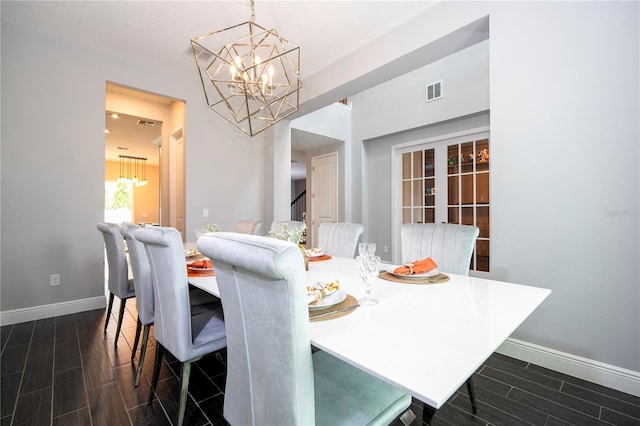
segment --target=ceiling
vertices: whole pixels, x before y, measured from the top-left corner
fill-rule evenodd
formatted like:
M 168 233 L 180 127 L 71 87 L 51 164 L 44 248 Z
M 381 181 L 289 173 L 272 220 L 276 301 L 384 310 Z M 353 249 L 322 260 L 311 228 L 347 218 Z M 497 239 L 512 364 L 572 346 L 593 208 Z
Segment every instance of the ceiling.
M 99 49 L 121 57 L 135 58 L 192 74 L 195 70 L 189 39 L 248 21 L 250 17 L 250 6 L 248 0 L 200 1 L 12 1 L 3 0 L 1 18 L 5 22 L 89 46 L 94 50 Z M 301 50 L 301 76 L 303 80 L 434 5 L 436 1 L 289 1 L 255 0 L 255 22 L 266 28 L 276 28 L 280 36 L 299 46 Z
M 2 0 L 1 5 L 1 22 L 23 27 L 110 54 L 114 56 L 149 62 L 194 76 L 194 64 L 190 44 L 192 38 L 248 21 L 250 17 L 249 0 L 200 1 L 12 1 Z M 331 1 L 293 1 L 255 0 L 255 22 L 266 28 L 276 28 L 280 36 L 299 46 L 301 50 L 301 80 L 322 70 L 434 5 L 438 1 Z M 105 123 L 113 132 L 106 135 L 108 156 L 115 158 L 123 152 L 114 148 L 142 141 L 141 151 L 137 147 L 135 156 L 147 157 L 152 165 L 152 151 L 158 151 L 151 142 L 156 138 L 152 128 L 136 125 L 137 117 L 124 117 L 116 122 L 107 116 Z M 328 141 L 302 131 L 295 139 L 294 149 L 309 150 Z M 124 138 L 120 136 L 126 127 L 131 133 Z
M 128 115 L 117 112 L 117 117 L 112 116 L 113 111 L 105 111 L 105 159 L 113 161 L 118 161 L 119 155 L 147 158 L 147 164 L 152 165 L 158 165 L 159 161 L 159 148 L 162 122 L 155 120 Z

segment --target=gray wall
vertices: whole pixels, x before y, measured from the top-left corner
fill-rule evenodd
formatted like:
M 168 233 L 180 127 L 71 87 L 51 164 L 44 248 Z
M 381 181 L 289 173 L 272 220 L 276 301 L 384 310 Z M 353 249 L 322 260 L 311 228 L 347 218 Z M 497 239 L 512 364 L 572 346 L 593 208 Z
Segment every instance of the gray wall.
M 104 198 L 104 137 L 105 83 L 109 81 L 186 101 L 186 170 L 187 236 L 194 235 L 194 229 L 216 222 L 224 229 L 233 229 L 237 219 L 260 217 L 261 205 L 262 144 L 247 138 L 207 110 L 196 74 L 173 73 L 155 65 L 117 57 L 92 49 L 2 23 L 2 52 L 1 205 L 1 293 L 0 308 L 2 312 L 59 304 L 88 300 L 91 307 L 98 301 L 104 306 L 103 240 L 95 225 L 103 220 Z M 61 286 L 49 287 L 49 274 L 61 274 Z M 202 218 L 202 208 L 209 208 L 210 218 Z M 194 61 L 187 55 L 183 55 L 185 61 Z
M 640 371 L 639 176 L 639 35 L 637 2 L 475 2 L 461 12 L 490 17 L 490 34 L 488 62 L 491 145 L 491 213 L 492 273 L 494 279 L 549 288 L 554 292 L 512 336 L 533 344 L 636 372 Z M 352 173 L 373 179 L 369 187 L 353 178 L 354 221 L 363 220 L 370 240 L 389 241 L 388 197 L 376 195 L 380 185 L 384 195 L 391 141 L 385 137 L 454 117 L 432 117 L 423 112 L 423 99 L 406 100 L 402 114 L 394 115 L 396 105 L 379 101 L 359 112 L 358 98 L 376 99 L 372 92 L 354 97 L 354 132 Z M 427 81 L 415 79 L 415 93 L 422 92 Z M 458 13 L 451 5 L 441 4 L 452 17 Z M 429 26 L 429 19 L 424 17 L 423 26 Z M 596 89 L 606 82 L 606 90 Z M 476 113 L 484 107 L 476 105 Z

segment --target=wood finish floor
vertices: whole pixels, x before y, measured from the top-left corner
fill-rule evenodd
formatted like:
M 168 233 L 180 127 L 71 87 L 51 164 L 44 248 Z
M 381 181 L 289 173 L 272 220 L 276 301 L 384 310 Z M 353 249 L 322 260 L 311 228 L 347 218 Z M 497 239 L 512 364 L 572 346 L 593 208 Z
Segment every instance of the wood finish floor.
M 116 317 L 111 318 L 107 333 L 103 334 L 105 310 L 98 310 L 1 327 L 0 388 L 0 426 L 17 425 L 171 425 L 177 417 L 179 363 L 170 360 L 163 365 L 157 395 L 151 407 L 146 406 L 155 351 L 154 342 L 151 337 L 145 361 L 144 375 L 138 388 L 133 387 L 134 368 L 130 360 L 135 328 L 135 301 L 129 300 L 118 347 L 114 348 Z M 498 354 L 493 354 L 474 376 L 479 413 L 473 416 L 464 384 L 432 419 L 432 425 L 640 425 L 640 398 L 613 390 Z M 225 369 L 224 353 L 220 360 L 213 355 L 199 361 L 192 370 L 185 425 L 226 425 L 222 415 Z M 413 410 L 417 416 L 414 425 L 421 425 L 422 405 L 415 401 Z

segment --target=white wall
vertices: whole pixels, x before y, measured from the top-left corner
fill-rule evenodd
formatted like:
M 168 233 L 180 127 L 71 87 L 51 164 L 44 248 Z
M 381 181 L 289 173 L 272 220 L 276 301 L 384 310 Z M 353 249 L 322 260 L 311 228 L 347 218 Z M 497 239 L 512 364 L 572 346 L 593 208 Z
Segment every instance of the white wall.
M 459 22 L 459 14 L 477 13 L 477 18 L 490 15 L 489 68 L 491 151 L 491 210 L 492 273 L 494 279 L 549 288 L 554 292 L 514 334 L 514 338 L 598 364 L 602 363 L 634 378 L 631 391 L 639 395 L 640 359 L 639 188 L 638 159 L 639 115 L 639 4 L 635 2 L 476 2 L 461 13 L 452 4 L 440 4 L 435 8 L 446 8 L 453 24 Z M 411 111 L 424 105 L 417 99 L 405 105 L 405 114 L 383 121 L 357 111 L 354 98 L 354 157 L 366 138 L 377 140 L 365 142 L 367 161 L 362 173 L 366 177 L 368 168 L 383 167 L 390 146 L 376 145 L 378 138 L 431 123 L 427 114 L 422 122 L 408 119 Z M 367 232 L 384 237 L 385 217 L 378 215 L 388 201 L 382 196 L 379 202 L 371 197 L 372 191 L 354 181 L 352 205 L 363 202 L 369 214 Z M 424 17 L 423 25 L 429 26 L 429 17 Z
M 158 66 L 115 57 L 48 36 L 2 24 L 2 145 L 1 168 L 2 226 L 1 309 L 4 321 L 18 318 L 23 309 L 88 300 L 90 306 L 103 305 L 103 242 L 95 224 L 103 219 L 104 197 L 104 135 L 105 83 L 109 81 L 186 101 L 186 191 L 188 236 L 207 223 L 218 223 L 225 229 L 234 229 L 236 219 L 261 216 L 262 191 L 260 181 L 262 170 L 262 145 L 259 140 L 248 138 L 221 120 L 206 108 L 194 65 L 194 74 L 185 75 L 172 73 Z M 49 287 L 49 274 L 61 274 L 61 286 Z M 202 218 L 202 210 L 205 206 L 210 212 L 210 218 Z M 54 311 L 41 309 L 43 317 Z M 184 54 L 186 61 L 193 60 Z

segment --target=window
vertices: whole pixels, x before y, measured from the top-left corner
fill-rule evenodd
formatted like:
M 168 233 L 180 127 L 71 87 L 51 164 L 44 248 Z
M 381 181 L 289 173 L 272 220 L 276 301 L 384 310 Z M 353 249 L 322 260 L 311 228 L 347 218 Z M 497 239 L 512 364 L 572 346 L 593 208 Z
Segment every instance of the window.
M 133 216 L 133 184 L 129 181 L 122 182 L 112 181 L 105 181 L 105 221 L 108 222 L 115 223 L 132 222 Z

